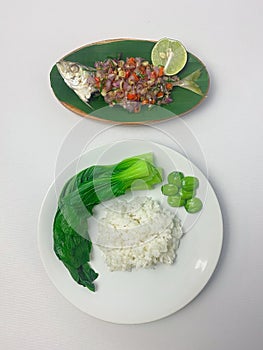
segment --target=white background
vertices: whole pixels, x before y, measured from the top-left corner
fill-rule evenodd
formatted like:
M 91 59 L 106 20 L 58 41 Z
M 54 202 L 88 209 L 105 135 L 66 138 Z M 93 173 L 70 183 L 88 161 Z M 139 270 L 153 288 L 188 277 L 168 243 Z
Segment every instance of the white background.
M 261 0 L 179 1 L 104 1 L 23 1 L 1 2 L 1 85 L 1 160 L 0 176 L 1 192 L 0 223 L 1 227 L 0 282 L 0 338 L 1 348 L 7 350 L 64 349 L 129 350 L 133 349 L 156 350 L 161 348 L 182 350 L 261 349 L 263 337 L 262 332 L 262 267 L 262 145 L 263 116 L 262 93 L 262 18 L 263 4 Z M 184 122 L 199 142 L 205 157 L 210 181 L 219 198 L 224 220 L 224 242 L 221 258 L 213 277 L 199 296 L 182 310 L 162 320 L 142 325 L 116 325 L 96 319 L 78 310 L 60 295 L 48 278 L 39 256 L 37 237 L 37 222 L 41 203 L 48 188 L 54 179 L 58 153 L 66 136 L 80 119 L 57 102 L 49 86 L 49 72 L 56 60 L 75 48 L 95 41 L 122 37 L 158 40 L 163 37 L 178 39 L 206 64 L 211 77 L 211 86 L 208 98 L 201 106 L 183 118 Z M 157 125 L 173 133 L 179 120 L 172 120 Z M 103 123 L 87 120 L 91 134 L 105 127 Z M 197 166 L 201 160 L 194 151 L 190 156 Z M 199 167 L 205 171 L 203 162 Z

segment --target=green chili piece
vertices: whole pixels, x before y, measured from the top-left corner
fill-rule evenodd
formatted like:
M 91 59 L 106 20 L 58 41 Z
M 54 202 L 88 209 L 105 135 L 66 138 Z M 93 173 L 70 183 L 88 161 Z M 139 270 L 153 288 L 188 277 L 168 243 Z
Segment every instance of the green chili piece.
M 187 176 L 182 179 L 182 187 L 184 190 L 189 192 L 194 190 L 194 189 L 198 188 L 199 184 L 199 180 L 195 177 L 191 176 Z
M 177 194 L 178 190 L 178 187 L 176 185 L 170 184 L 166 184 L 161 187 L 161 192 L 162 190 L 163 195 L 169 196 L 173 196 L 173 195 Z
M 168 182 L 169 184 L 173 184 L 177 186 L 177 187 L 181 187 L 182 183 L 181 184 L 183 177 L 184 179 L 184 174 L 181 172 L 174 171 L 172 172 L 168 175 Z
M 174 195 L 176 196 L 168 196 L 167 200 L 168 204 L 172 207 L 180 207 L 185 205 L 186 203 L 187 202 L 178 195 Z
M 195 197 L 194 198 L 187 200 L 184 206 L 187 211 L 187 212 L 191 213 L 195 213 L 199 212 L 202 208 L 203 206 L 202 202 L 199 198 Z
M 196 190 L 194 189 L 190 190 L 192 191 L 187 191 L 183 188 L 181 188 L 179 192 L 179 194 L 183 200 L 184 199 L 187 200 L 192 198 L 195 197 L 196 193 Z

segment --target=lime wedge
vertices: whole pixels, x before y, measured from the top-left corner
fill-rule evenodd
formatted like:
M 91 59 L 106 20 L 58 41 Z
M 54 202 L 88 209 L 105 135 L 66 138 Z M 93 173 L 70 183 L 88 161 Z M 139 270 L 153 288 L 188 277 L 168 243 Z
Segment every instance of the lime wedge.
M 151 58 L 153 66 L 164 66 L 164 75 L 173 75 L 179 73 L 185 65 L 187 61 L 187 52 L 182 43 L 176 40 L 169 39 L 167 38 L 163 38 L 158 41 L 154 46 L 151 53 Z

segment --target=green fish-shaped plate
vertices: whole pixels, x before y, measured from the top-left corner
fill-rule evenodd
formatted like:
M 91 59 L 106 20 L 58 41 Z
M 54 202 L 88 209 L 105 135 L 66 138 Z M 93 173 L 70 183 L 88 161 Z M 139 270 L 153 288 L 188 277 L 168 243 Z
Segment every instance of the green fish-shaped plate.
M 191 111 L 206 99 L 209 87 L 209 76 L 205 66 L 198 58 L 187 51 L 187 63 L 181 71 L 177 74 L 181 80 L 199 69 L 201 73 L 196 81 L 202 92 L 202 96 L 191 91 L 178 86 L 173 88 L 171 94 L 172 102 L 168 104 L 159 106 L 142 106 L 140 113 L 127 112 L 122 106 L 116 105 L 111 107 L 106 103 L 101 95 L 97 96 L 92 96 L 89 101 L 89 106 L 82 101 L 75 93 L 75 92 L 66 85 L 55 64 L 50 71 L 50 82 L 54 93 L 58 100 L 67 108 L 78 115 L 112 123 L 135 124 L 155 122 L 161 121 L 181 116 Z M 62 60 L 66 60 L 80 63 L 86 66 L 93 67 L 96 61 L 103 61 L 108 58 L 129 57 L 141 57 L 151 62 L 151 51 L 156 41 L 141 40 L 135 39 L 114 39 L 93 43 L 82 47 L 64 56 Z

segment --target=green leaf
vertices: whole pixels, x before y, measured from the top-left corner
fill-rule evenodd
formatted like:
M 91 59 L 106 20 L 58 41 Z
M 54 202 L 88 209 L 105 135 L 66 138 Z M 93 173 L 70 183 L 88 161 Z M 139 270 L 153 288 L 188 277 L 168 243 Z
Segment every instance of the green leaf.
M 92 291 L 94 292 L 95 290 L 95 286 L 93 282 L 98 276 L 98 274 L 92 269 L 88 263 L 87 263 L 83 265 L 78 269 L 79 279 L 78 283 L 88 288 Z
M 91 241 L 85 238 L 78 233 L 69 223 L 65 218 L 59 209 L 54 220 L 53 228 L 54 250 L 59 259 L 65 263 L 75 268 L 79 267 L 86 262 L 89 261 L 89 256 L 92 245 Z M 87 230 L 87 221 L 86 223 L 86 232 Z
M 72 277 L 77 283 L 79 282 L 79 278 L 78 269 L 75 268 L 64 262 L 65 267 L 67 268 L 70 273 Z
M 92 269 L 88 263 L 87 263 L 83 265 L 82 266 L 83 272 L 84 272 L 88 279 L 92 282 L 96 279 L 97 279 L 98 275 L 98 273 L 97 273 Z

